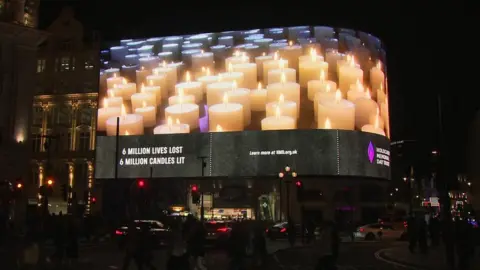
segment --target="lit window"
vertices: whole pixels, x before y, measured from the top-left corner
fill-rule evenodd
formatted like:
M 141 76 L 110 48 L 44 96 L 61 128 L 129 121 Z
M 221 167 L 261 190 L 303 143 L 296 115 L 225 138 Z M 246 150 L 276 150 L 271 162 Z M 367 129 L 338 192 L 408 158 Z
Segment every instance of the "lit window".
M 61 63 L 60 70 L 63 71 L 69 71 L 70 69 L 70 58 L 68 57 L 63 57 L 62 56 L 61 61 L 60 65 Z
M 90 59 L 88 60 L 86 60 L 85 63 L 85 70 L 92 70 L 94 67 L 93 61 Z
M 37 62 L 37 73 L 41 73 L 41 72 L 45 71 L 46 64 L 46 60 L 44 59 L 38 59 Z

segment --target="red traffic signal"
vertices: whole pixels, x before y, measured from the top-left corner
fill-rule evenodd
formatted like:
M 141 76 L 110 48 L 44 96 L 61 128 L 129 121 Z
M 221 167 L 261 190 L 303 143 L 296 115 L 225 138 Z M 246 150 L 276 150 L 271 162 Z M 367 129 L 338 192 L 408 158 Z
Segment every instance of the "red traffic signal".
M 141 179 L 142 180 L 138 180 L 138 184 L 137 182 L 138 187 L 143 188 L 145 185 L 145 181 Z
M 198 187 L 196 185 L 192 185 L 191 189 L 193 193 L 194 192 L 197 192 L 198 191 Z
M 295 183 L 297 187 L 301 187 L 302 186 L 302 182 L 300 181 L 296 181 L 296 183 Z
M 96 203 L 96 197 L 92 197 L 91 200 L 92 203 Z

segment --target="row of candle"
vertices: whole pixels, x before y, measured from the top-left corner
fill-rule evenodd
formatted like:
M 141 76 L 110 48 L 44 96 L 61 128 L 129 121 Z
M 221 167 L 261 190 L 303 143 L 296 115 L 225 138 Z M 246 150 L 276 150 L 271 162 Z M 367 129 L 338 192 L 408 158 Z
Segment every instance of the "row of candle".
M 133 109 L 145 109 L 146 105 L 160 105 L 162 98 L 168 97 L 170 89 L 175 89 L 176 95 L 168 98 L 170 106 L 165 109 L 165 114 L 174 114 L 179 111 L 192 115 L 186 119 L 194 119 L 198 112 L 198 105 L 192 103 L 202 102 L 205 92 L 210 111 L 217 112 L 214 106 L 220 103 L 222 95 L 227 91 L 243 106 L 240 110 L 238 106 L 224 106 L 223 108 L 232 109 L 234 115 L 239 115 L 238 111 L 242 111 L 243 119 L 235 124 L 228 123 L 234 121 L 229 117 L 218 117 L 225 120 L 215 121 L 215 117 L 210 117 L 210 130 L 219 126 L 226 126 L 221 130 L 239 130 L 244 129 L 237 123 L 242 121 L 245 126 L 250 124 L 250 111 L 267 110 L 267 117 L 269 107 L 265 106 L 267 101 L 278 100 L 280 96 L 295 104 L 297 115 L 300 108 L 300 85 L 296 83 L 296 70 L 288 67 L 288 60 L 279 59 L 277 54 L 265 56 L 265 61 L 259 61 L 262 67 L 263 74 L 267 74 L 267 89 L 258 89 L 254 91 L 234 87 L 237 81 L 250 85 L 256 82 L 258 63 L 249 63 L 246 55 L 237 54 L 224 60 L 229 70 L 216 76 L 208 74 L 209 67 L 205 76 L 199 77 L 197 81 L 191 81 L 187 71 L 186 82 L 175 84 L 178 76 L 174 66 L 164 64 L 163 66 L 153 69 L 153 74 L 148 75 L 145 69 L 137 70 L 137 83 L 128 83 L 122 78 L 113 73 L 113 76 L 107 79 L 107 85 L 109 89 L 110 98 L 119 101 L 117 95 L 126 100 L 131 100 Z M 323 61 L 323 56 L 318 56 L 313 50 L 312 54 L 299 57 L 299 67 L 305 66 L 304 71 L 310 71 L 310 78 L 314 77 L 315 72 L 320 71 L 319 80 L 303 80 L 307 84 L 309 100 L 314 101 L 315 112 L 317 123 L 325 123 L 327 119 L 319 121 L 318 106 L 323 97 L 332 97 L 333 91 L 336 87 L 336 83 L 325 79 L 328 68 L 328 63 Z M 354 78 L 356 83 L 345 91 L 348 100 L 354 100 L 370 93 L 362 88 L 363 73 L 358 72 L 358 67 L 351 56 L 347 56 L 346 59 L 337 59 L 337 65 L 340 71 L 345 66 L 344 81 L 351 82 Z M 378 103 L 386 101 L 382 87 L 384 75 L 381 67 L 377 66 L 378 73 L 372 67 L 371 74 L 377 74 L 377 81 L 381 81 L 377 96 Z M 136 87 L 142 76 L 150 85 L 142 87 L 142 93 L 136 93 Z M 355 125 L 348 124 L 344 127 L 340 126 L 334 128 L 354 129 Z M 198 128 L 198 121 L 190 120 L 193 129 Z M 366 117 L 357 117 L 361 123 L 366 123 L 365 119 L 369 117 L 368 112 Z M 308 72 L 300 72 L 301 82 Z M 312 71 L 307 68 L 312 66 L 321 68 Z M 387 110 L 381 116 L 388 119 Z M 357 128 L 362 129 L 364 125 L 356 124 Z M 219 115 L 224 115 L 224 110 L 220 109 Z M 180 102 L 180 109 L 173 107 Z M 150 126 L 152 121 L 146 121 Z M 342 82 L 341 75 L 338 82 Z M 167 87 L 167 83 L 174 86 Z M 378 109 L 375 102 L 368 97 L 373 102 Z M 101 120 L 98 127 L 101 128 Z M 234 67 L 239 71 L 234 71 Z

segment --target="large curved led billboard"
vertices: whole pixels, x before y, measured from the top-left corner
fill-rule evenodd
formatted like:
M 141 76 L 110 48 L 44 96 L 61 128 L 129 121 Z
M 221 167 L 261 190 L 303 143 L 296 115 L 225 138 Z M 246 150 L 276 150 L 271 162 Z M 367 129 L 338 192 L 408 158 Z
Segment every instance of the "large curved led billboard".
M 384 49 L 380 40 L 372 35 L 358 31 L 320 26 L 301 26 L 297 27 L 262 29 L 140 39 L 129 39 L 107 44 L 102 52 L 97 130 L 96 178 L 179 177 L 213 176 L 218 177 L 249 177 L 275 175 L 286 165 L 294 166 L 297 173 L 305 175 L 331 175 L 360 176 L 389 179 L 390 172 L 388 92 Z M 207 164 L 202 167 L 202 156 Z

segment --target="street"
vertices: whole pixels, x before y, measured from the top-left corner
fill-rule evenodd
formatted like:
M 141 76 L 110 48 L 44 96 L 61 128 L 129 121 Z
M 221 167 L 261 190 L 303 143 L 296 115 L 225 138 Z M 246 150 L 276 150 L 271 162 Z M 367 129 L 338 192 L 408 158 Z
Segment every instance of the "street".
M 400 266 L 396 266 L 377 259 L 375 253 L 379 250 L 402 244 L 398 242 L 347 242 L 341 243 L 340 254 L 338 263 L 339 269 L 350 270 L 373 270 L 406 269 Z M 313 270 L 318 257 L 314 249 L 308 246 L 298 246 L 290 249 L 287 240 L 268 241 L 267 246 L 268 252 L 272 255 L 270 260 L 268 269 L 297 270 Z M 79 269 L 99 270 L 116 269 L 122 269 L 124 253 L 118 249 L 116 245 L 108 243 L 104 243 L 94 246 L 85 246 L 80 249 Z M 229 260 L 225 251 L 210 248 L 207 250 L 206 261 L 207 269 L 228 269 L 228 264 Z M 159 269 L 165 269 L 167 255 L 165 250 L 156 250 L 154 254 L 154 265 Z M 128 269 L 136 269 L 135 265 L 132 263 Z M 54 251 L 49 249 L 49 253 Z

